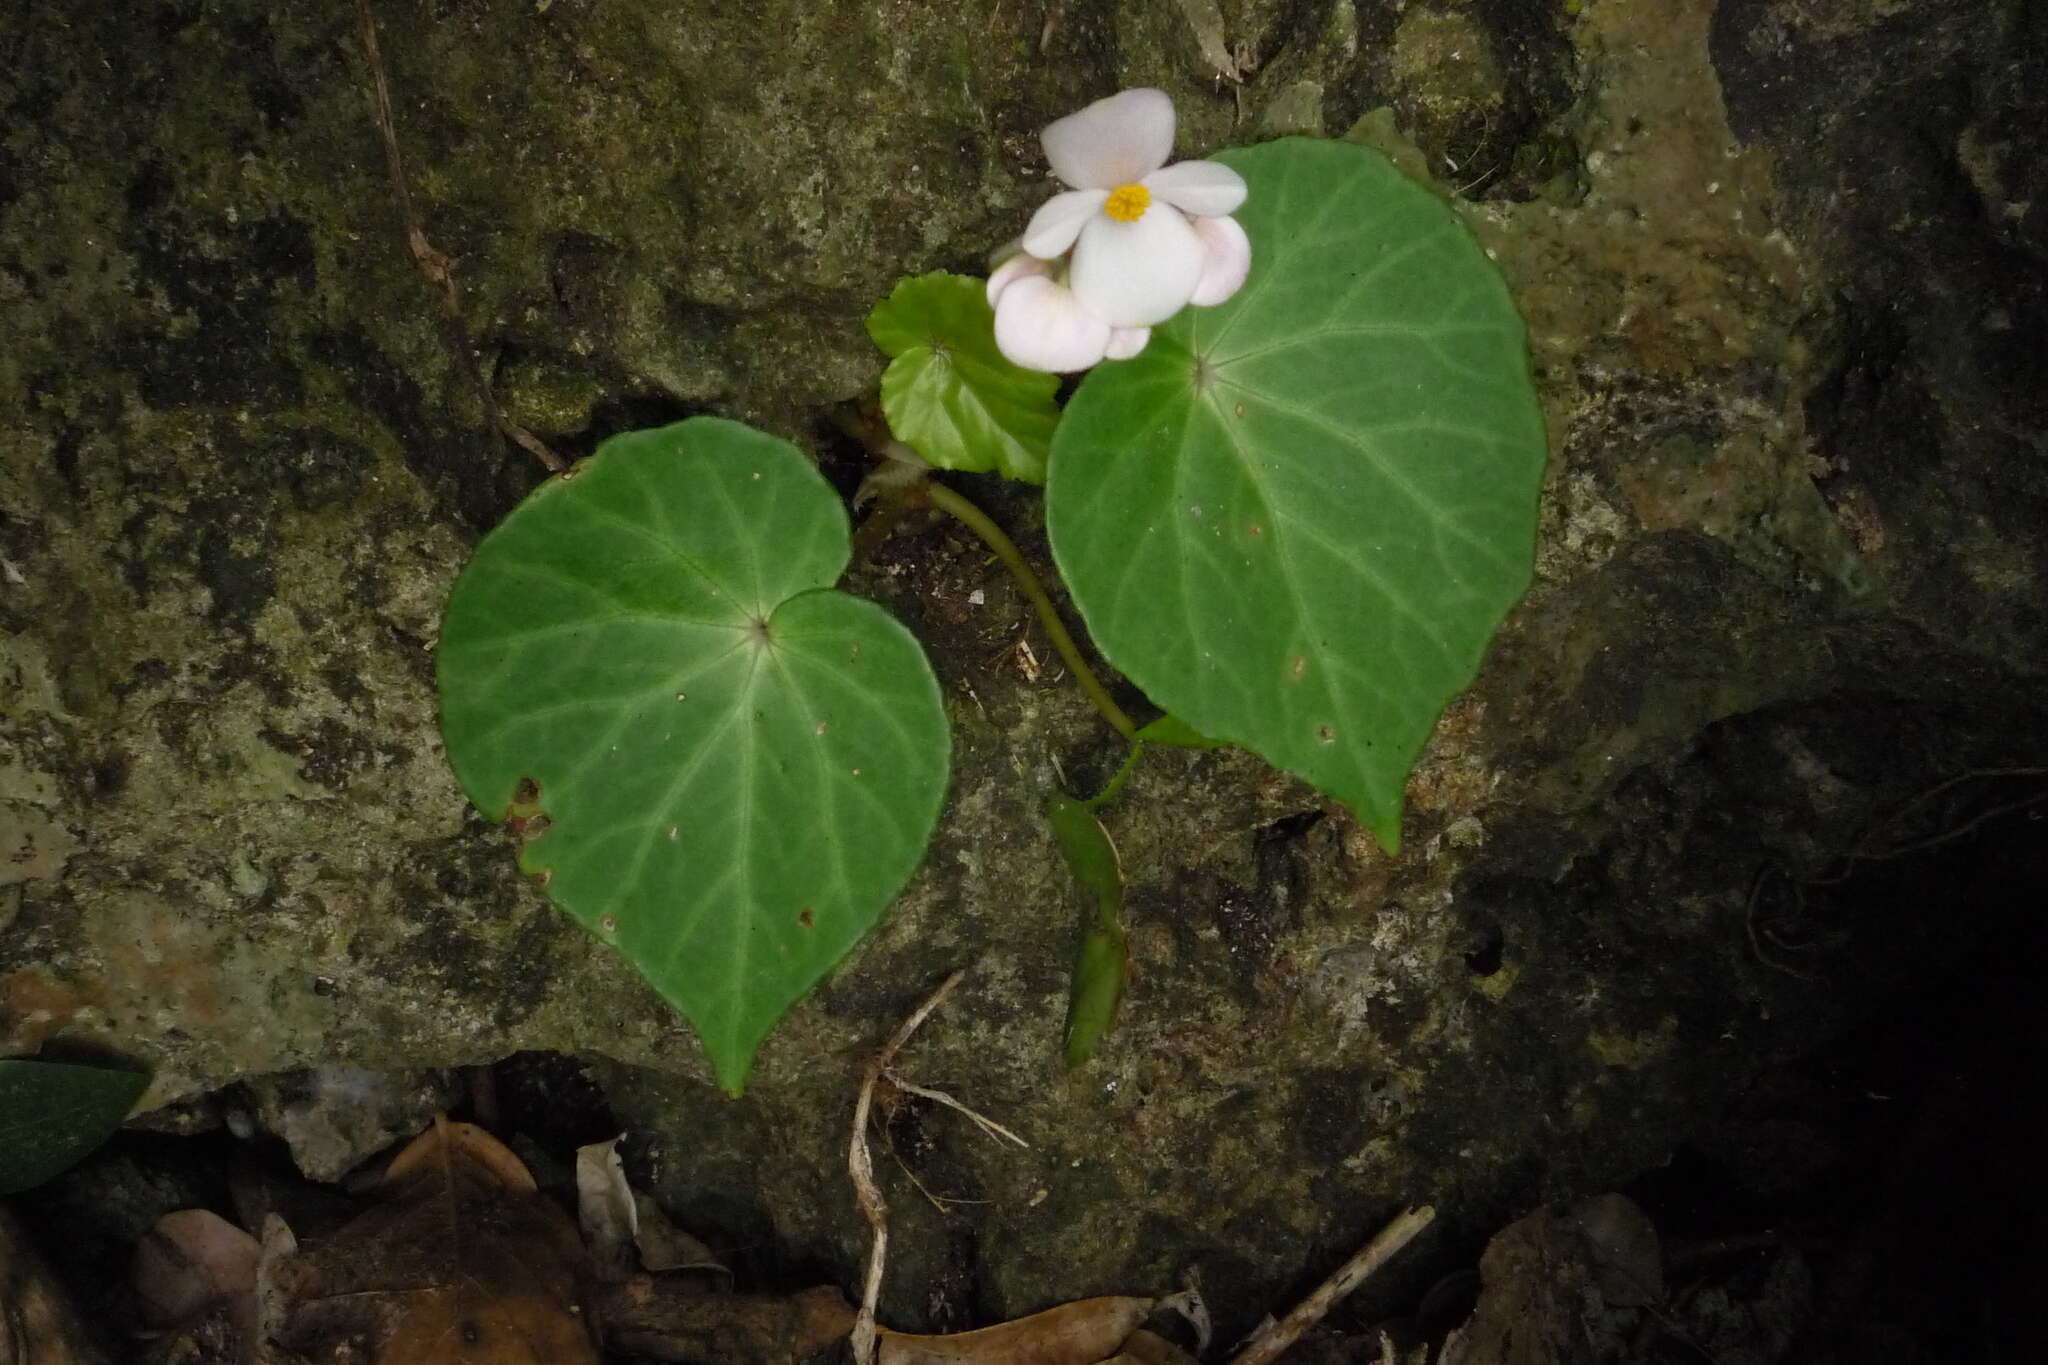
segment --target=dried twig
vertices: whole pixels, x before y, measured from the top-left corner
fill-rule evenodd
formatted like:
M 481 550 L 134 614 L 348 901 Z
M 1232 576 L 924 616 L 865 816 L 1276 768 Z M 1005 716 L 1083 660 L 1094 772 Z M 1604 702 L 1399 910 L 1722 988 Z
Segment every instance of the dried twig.
M 2048 776 L 2048 766 L 2022 766 L 1971 770 L 1949 778 L 1925 790 L 1885 816 L 1873 821 L 1858 845 L 1840 859 L 1840 869 L 1830 874 L 1806 879 L 1808 885 L 1834 885 L 1847 880 L 1861 862 L 1887 861 L 1962 838 L 1987 822 L 2048 801 L 2048 790 L 2039 791 L 2012 801 L 1996 804 L 1918 838 L 1905 833 L 1913 819 L 1931 807 L 1935 800 L 1968 783 Z
M 562 472 L 568 464 L 542 441 L 513 420 L 503 410 L 479 367 L 460 305 L 452 258 L 435 248 L 427 238 L 413 202 L 398 142 L 387 80 L 369 0 L 356 0 L 359 35 L 371 79 L 374 120 L 385 149 L 389 175 L 405 224 L 408 249 L 419 273 L 440 297 L 445 338 L 465 376 L 475 390 L 494 429 L 535 456 L 551 472 Z
M 876 1342 L 875 1311 L 885 1264 L 888 1237 L 887 1206 L 875 1179 L 867 1138 L 867 1128 L 876 1089 L 898 1053 L 928 1017 L 965 976 L 964 968 L 951 973 L 895 1032 L 868 1063 L 855 1108 L 847 1163 L 859 1207 L 873 1232 L 860 1305 L 850 1336 L 856 1365 L 873 1365 Z
M 1030 1144 L 1009 1129 L 957 1100 L 945 1092 L 908 1081 L 890 1069 L 885 1074 L 888 1081 L 902 1092 L 930 1100 L 953 1109 L 966 1117 L 991 1138 L 1007 1141 L 1023 1149 L 1029 1149 Z
M 1435 1209 L 1427 1205 L 1405 1210 L 1377 1234 L 1372 1240 L 1283 1318 L 1257 1331 L 1234 1358 L 1229 1365 L 1265 1365 L 1293 1345 L 1303 1332 L 1321 1320 L 1337 1302 L 1349 1295 L 1433 1221 Z

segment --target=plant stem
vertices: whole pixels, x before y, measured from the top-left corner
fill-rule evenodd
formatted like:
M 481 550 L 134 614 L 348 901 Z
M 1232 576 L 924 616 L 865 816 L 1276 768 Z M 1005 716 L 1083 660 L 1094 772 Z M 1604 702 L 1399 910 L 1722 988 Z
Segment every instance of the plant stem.
M 1125 739 L 1135 739 L 1137 729 L 1125 713 L 1114 703 L 1092 669 L 1088 666 L 1040 582 L 1009 537 L 977 505 L 935 479 L 925 486 L 931 504 L 958 520 L 980 537 L 1004 564 L 1035 609 L 1046 632 L 1085 696 L 1109 725 Z
M 1096 810 L 1114 800 L 1121 792 L 1135 768 L 1146 747 L 1143 740 L 1133 738 L 1128 753 L 1120 766 L 1098 794 L 1080 803 L 1090 810 Z
M 478 363 L 463 313 L 455 280 L 453 258 L 435 249 L 426 235 L 414 203 L 396 135 L 392 104 L 369 0 L 356 0 L 359 36 L 372 82 L 372 114 L 386 152 L 389 178 L 406 227 L 408 250 L 420 275 L 438 295 L 442 306 L 444 339 L 463 374 L 474 389 L 492 426 L 502 435 L 535 456 L 552 473 L 564 473 L 569 463 L 506 413 Z

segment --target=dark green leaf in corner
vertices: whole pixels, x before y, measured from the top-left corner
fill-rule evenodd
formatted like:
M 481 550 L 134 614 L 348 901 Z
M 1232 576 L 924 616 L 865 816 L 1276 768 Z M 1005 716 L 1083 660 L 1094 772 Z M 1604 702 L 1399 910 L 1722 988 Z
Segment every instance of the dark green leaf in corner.
M 37 1186 L 64 1171 L 106 1140 L 119 1127 L 149 1082 L 146 1074 L 132 1071 L 24 1058 L 0 1059 L 0 1196 Z
M 522 842 L 520 862 L 556 903 L 626 957 L 697 1029 L 722 1087 L 738 1094 L 766 1033 L 871 927 L 920 862 L 944 796 L 950 740 L 937 684 L 916 640 L 879 606 L 832 590 L 849 557 L 846 513 L 828 485 L 794 446 L 735 423 L 703 418 L 614 438 L 569 473 L 547 481 L 484 540 L 451 594 L 437 659 L 448 755 L 466 794 L 488 816 L 509 820 Z
M 1022 369 L 1005 358 L 994 344 L 993 317 L 982 280 L 936 272 L 900 282 L 888 298 L 871 312 L 866 323 L 872 339 L 892 360 L 879 385 L 882 407 L 893 433 L 934 467 L 975 472 L 997 472 L 1016 480 L 1042 484 L 1058 412 L 1054 402 L 1058 376 Z
M 1097 646 L 1152 699 L 1203 736 L 1243 745 L 1348 803 L 1390 852 L 1398 846 L 1404 784 L 1444 705 L 1473 680 L 1490 637 L 1529 582 L 1547 439 L 1527 360 L 1525 330 L 1501 277 L 1449 207 L 1369 150 L 1342 143 L 1289 139 L 1217 156 L 1243 174 L 1251 192 L 1238 217 L 1253 243 L 1252 273 L 1237 297 L 1214 309 L 1189 309 L 1159 329 L 1139 357 L 1092 372 L 1068 406 L 1057 432 L 1047 485 L 1047 519 L 1054 554 Z

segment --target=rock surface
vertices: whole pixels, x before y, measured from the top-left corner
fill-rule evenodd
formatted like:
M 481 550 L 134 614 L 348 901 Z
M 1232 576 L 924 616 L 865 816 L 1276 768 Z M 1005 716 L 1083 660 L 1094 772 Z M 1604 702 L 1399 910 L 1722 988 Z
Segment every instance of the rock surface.
M 450 257 L 482 369 L 509 415 L 573 455 L 615 429 L 711 410 L 793 436 L 850 483 L 822 416 L 880 372 L 859 320 L 901 272 L 975 268 L 1046 192 L 1035 128 L 1120 84 L 1174 92 L 1189 151 L 1286 130 L 1377 138 L 1466 205 L 1524 306 L 1554 437 L 1538 581 L 1411 783 L 1406 854 L 1389 862 L 1348 815 L 1242 752 L 1160 755 L 1110 820 L 1129 875 L 1137 988 L 1103 1058 L 1069 1075 L 1055 1044 L 1078 911 L 1036 807 L 1057 771 L 1081 786 L 1114 762 L 1106 734 L 1068 690 L 1018 663 L 1027 610 L 974 547 L 936 528 L 902 538 L 852 582 L 909 620 L 932 649 L 957 727 L 953 798 L 924 870 L 870 941 L 770 1039 L 744 1101 L 719 1099 L 687 1032 L 635 978 L 516 877 L 507 838 L 465 806 L 438 753 L 430 660 L 441 601 L 470 544 L 539 477 L 529 456 L 496 440 L 407 254 L 349 14 L 225 1 L 150 8 L 12 7 L 0 21 L 0 308 L 0 1048 L 91 1041 L 147 1060 L 163 1104 L 254 1074 L 318 1066 L 420 1071 L 541 1047 L 598 1054 L 640 1163 L 678 1214 L 851 1271 L 865 1240 L 842 1169 L 859 1061 L 948 969 L 976 966 L 903 1067 L 1021 1132 L 1021 1154 L 920 1101 L 893 1110 L 881 1161 L 899 1222 L 886 1316 L 898 1328 L 960 1328 L 1085 1294 L 1168 1290 L 1193 1266 L 1213 1299 L 1248 1310 L 1341 1259 L 1395 1208 L 1427 1199 L 1466 1237 L 1536 1196 L 1596 1188 L 1651 1163 L 1767 1049 L 1794 1045 L 1967 940 L 1939 918 L 1864 927 L 1789 971 L 1756 945 L 1761 891 L 1820 869 L 1881 810 L 1944 777 L 2040 752 L 2045 620 L 2043 16 L 2017 0 L 1605 0 L 1044 7 L 457 3 L 379 8 L 397 122 L 422 227 Z M 1030 524 L 1032 496 L 986 492 L 1011 526 Z

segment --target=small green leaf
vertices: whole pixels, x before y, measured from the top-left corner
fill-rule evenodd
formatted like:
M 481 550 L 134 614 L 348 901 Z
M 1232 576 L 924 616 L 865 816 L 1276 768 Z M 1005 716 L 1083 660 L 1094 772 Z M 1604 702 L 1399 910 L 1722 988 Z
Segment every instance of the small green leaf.
M 118 1128 L 148 1083 L 147 1075 L 132 1071 L 22 1058 L 0 1059 L 0 1196 L 37 1186 L 64 1171 L 103 1142 Z
M 1225 742 L 1209 739 L 1172 714 L 1165 714 L 1138 730 L 1137 738 L 1150 743 L 1202 750 L 1224 747 Z
M 1252 273 L 1237 297 L 1214 309 L 1190 309 L 1158 329 L 1139 357 L 1093 371 L 1068 405 L 1053 444 L 1046 512 L 1054 555 L 1099 649 L 1152 699 L 1204 736 L 1241 744 L 1350 804 L 1390 853 L 1398 846 L 1404 782 L 1445 704 L 1472 681 L 1492 633 L 1528 584 L 1547 439 L 1527 360 L 1525 330 L 1499 274 L 1448 207 L 1369 150 L 1342 143 L 1289 139 L 1217 156 L 1243 174 L 1251 193 L 1237 216 L 1252 241 Z
M 1046 814 L 1063 857 L 1082 889 L 1093 899 L 1093 918 L 1084 933 L 1074 970 L 1065 1038 L 1068 1065 L 1077 1067 L 1089 1060 L 1114 1024 L 1128 976 L 1128 957 L 1125 934 L 1120 922 L 1124 885 L 1117 851 L 1090 804 L 1056 792 L 1046 800 Z
M 452 591 L 437 659 L 449 760 L 471 801 L 522 837 L 521 864 L 562 908 L 623 954 L 697 1028 L 722 1086 L 738 1094 L 766 1032 L 873 924 L 920 862 L 944 796 L 950 740 L 936 682 L 915 639 L 879 606 L 831 590 L 849 557 L 846 513 L 826 483 L 794 446 L 732 422 L 702 418 L 613 438 L 569 473 L 546 482 L 485 539 Z
M 1120 910 L 1124 888 L 1118 856 L 1113 845 L 1090 804 L 1055 791 L 1046 801 L 1046 814 L 1063 857 L 1081 887 L 1094 898 L 1097 923 L 1114 926 Z
M 1120 925 L 1108 928 L 1094 927 L 1085 932 L 1075 968 L 1065 1035 L 1065 1057 L 1069 1067 L 1079 1067 L 1093 1058 L 1102 1041 L 1113 1028 L 1129 978 L 1128 952 L 1125 934 Z
M 1015 366 L 997 350 L 983 281 L 939 271 L 903 281 L 867 317 L 868 333 L 891 360 L 880 385 L 882 407 L 893 433 L 934 467 L 973 472 L 995 471 L 1014 479 L 1042 484 L 1058 411 L 1053 401 L 1059 378 Z

